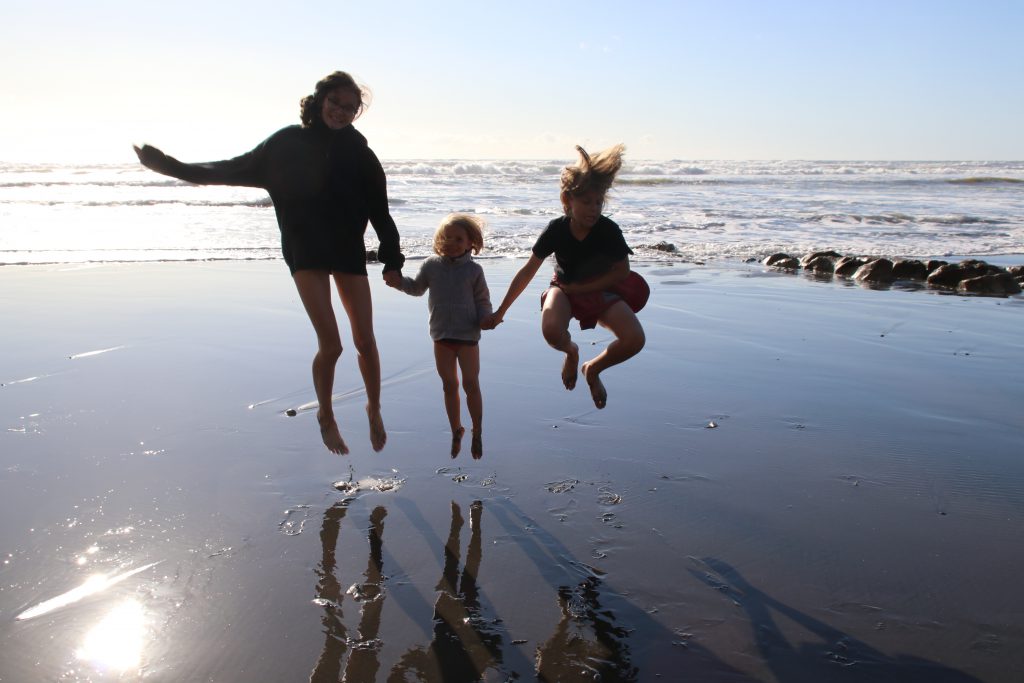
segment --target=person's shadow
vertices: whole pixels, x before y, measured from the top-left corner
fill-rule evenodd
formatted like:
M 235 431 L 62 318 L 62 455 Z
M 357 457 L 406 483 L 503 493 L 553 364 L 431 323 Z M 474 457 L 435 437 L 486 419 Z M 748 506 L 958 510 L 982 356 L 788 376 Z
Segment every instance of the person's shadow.
M 708 571 L 688 570 L 691 575 L 725 595 L 746 612 L 761 656 L 780 683 L 829 683 L 833 682 L 910 683 L 982 683 L 979 679 L 932 661 L 906 655 L 888 656 L 867 644 L 815 618 L 777 600 L 754 587 L 732 566 L 715 558 L 703 558 L 700 562 Z M 773 612 L 795 622 L 817 636 L 821 640 L 796 647 L 785 638 L 773 617 Z

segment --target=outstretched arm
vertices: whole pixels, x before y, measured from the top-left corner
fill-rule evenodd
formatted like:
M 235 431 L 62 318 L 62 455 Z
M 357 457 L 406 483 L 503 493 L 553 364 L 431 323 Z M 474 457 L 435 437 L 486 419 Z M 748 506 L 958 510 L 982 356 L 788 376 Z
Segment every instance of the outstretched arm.
M 536 274 L 544 261 L 532 253 L 530 258 L 519 270 L 512 279 L 507 292 L 498 309 L 491 315 L 481 322 L 481 328 L 487 330 L 493 329 L 503 321 L 504 315 L 515 300 L 519 297 Z
M 184 163 L 150 145 L 133 146 L 140 162 L 148 168 L 158 173 L 196 184 L 204 184 L 260 187 L 264 186 L 260 170 L 263 144 L 243 155 L 228 160 L 193 164 Z

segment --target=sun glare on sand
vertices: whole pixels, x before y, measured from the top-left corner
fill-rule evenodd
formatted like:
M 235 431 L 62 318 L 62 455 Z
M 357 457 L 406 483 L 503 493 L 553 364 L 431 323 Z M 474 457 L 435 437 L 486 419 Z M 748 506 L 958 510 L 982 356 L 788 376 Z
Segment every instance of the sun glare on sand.
M 142 605 L 134 600 L 127 600 L 114 608 L 87 633 L 81 645 L 75 654 L 78 659 L 88 662 L 99 669 L 111 671 L 126 671 L 140 666 L 145 638 L 145 617 Z

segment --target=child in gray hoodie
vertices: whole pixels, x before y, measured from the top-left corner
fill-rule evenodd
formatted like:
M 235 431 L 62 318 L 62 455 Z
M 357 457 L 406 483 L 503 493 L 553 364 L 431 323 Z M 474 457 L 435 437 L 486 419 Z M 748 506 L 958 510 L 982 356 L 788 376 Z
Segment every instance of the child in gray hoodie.
M 434 235 L 433 247 L 436 254 L 425 260 L 415 278 L 403 277 L 397 288 L 410 295 L 420 296 L 428 289 L 429 331 L 434 343 L 434 352 L 437 371 L 442 381 L 446 410 L 452 433 L 451 457 L 459 455 L 464 429 L 462 425 L 459 390 L 459 368 L 462 374 L 462 383 L 472 424 L 471 454 L 475 460 L 482 456 L 482 397 L 479 385 L 479 356 L 480 322 L 492 314 L 492 307 L 482 267 L 471 258 L 483 248 L 483 224 L 478 218 L 465 214 L 450 214 L 441 223 Z

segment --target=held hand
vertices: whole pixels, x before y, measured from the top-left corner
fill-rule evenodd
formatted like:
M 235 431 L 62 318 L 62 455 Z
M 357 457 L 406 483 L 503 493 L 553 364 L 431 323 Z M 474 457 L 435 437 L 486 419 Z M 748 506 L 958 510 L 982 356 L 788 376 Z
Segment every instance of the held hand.
M 493 330 L 503 321 L 503 317 L 497 313 L 493 313 L 481 320 L 480 324 L 481 330 Z
M 383 278 L 387 286 L 398 289 L 401 287 L 402 276 L 400 270 L 391 270 L 383 273 Z

